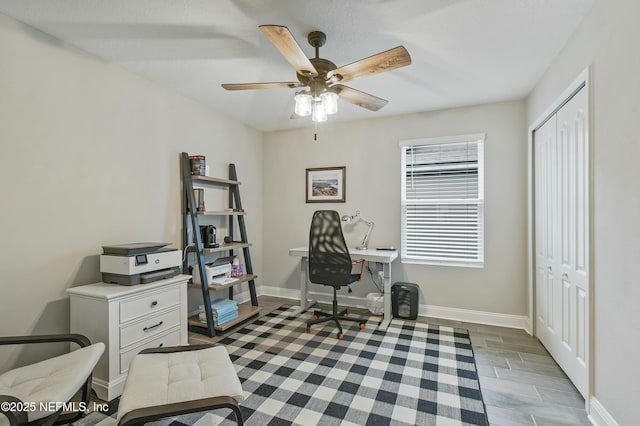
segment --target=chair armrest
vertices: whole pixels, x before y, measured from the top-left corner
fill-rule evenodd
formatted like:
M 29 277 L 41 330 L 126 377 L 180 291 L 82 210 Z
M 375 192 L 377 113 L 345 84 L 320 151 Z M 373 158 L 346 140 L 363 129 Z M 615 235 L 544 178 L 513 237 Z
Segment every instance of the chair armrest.
M 184 352 L 189 351 L 194 351 L 211 348 L 211 347 L 220 346 L 217 344 L 200 344 L 198 345 L 189 345 L 168 347 L 152 348 L 145 349 L 139 352 L 139 354 L 164 353 Z
M 78 334 L 57 334 L 53 335 L 45 335 L 23 336 L 18 336 L 0 337 L 0 345 L 22 344 L 41 343 L 72 342 L 77 344 L 81 347 L 85 347 L 91 345 L 90 341 L 86 336 Z
M 15 409 L 10 411 L 11 406 L 14 405 L 14 408 L 18 408 L 21 404 L 25 404 L 20 399 L 13 396 L 7 395 L 0 395 L 0 413 L 4 414 L 8 418 L 10 426 L 25 424 L 28 422 L 28 418 L 27 414 L 28 410 L 24 409 L 20 410 Z
M 235 399 L 229 396 L 220 396 L 216 397 L 187 401 L 137 409 L 131 411 L 125 414 L 118 422 L 119 426 L 126 426 L 140 425 L 155 420 L 167 417 L 221 408 L 230 408 L 235 414 L 238 425 L 242 425 L 243 421 L 239 407 Z

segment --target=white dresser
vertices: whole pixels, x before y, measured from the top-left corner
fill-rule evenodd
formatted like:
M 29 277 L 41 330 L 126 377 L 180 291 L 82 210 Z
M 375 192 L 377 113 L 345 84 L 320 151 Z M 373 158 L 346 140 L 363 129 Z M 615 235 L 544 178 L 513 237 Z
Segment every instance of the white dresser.
M 105 352 L 94 370 L 93 379 L 93 388 L 101 399 L 110 401 L 121 395 L 130 362 L 137 353 L 146 348 L 167 346 L 184 345 L 188 344 L 187 323 L 188 318 L 187 305 L 187 283 L 191 276 L 179 275 L 179 276 L 147 284 L 128 286 L 114 284 L 98 283 L 71 288 L 66 291 L 70 296 L 70 332 L 84 334 L 93 342 L 102 341 L 106 346 Z

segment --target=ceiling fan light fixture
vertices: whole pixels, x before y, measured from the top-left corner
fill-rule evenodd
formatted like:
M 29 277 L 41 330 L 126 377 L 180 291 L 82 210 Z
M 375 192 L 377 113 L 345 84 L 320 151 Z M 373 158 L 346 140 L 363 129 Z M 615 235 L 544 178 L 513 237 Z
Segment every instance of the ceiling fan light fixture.
M 308 92 L 302 91 L 297 93 L 294 97 L 295 103 L 294 110 L 295 114 L 301 117 L 305 117 L 311 115 L 312 111 L 312 104 L 313 98 Z
M 297 81 L 229 84 L 221 84 L 225 90 L 249 90 L 283 88 L 295 88 L 306 87 L 294 95 L 294 112 L 291 116 L 292 119 L 310 116 L 315 123 L 327 121 L 329 115 L 337 114 L 339 99 L 372 111 L 377 111 L 389 102 L 386 100 L 341 84 L 358 78 L 389 71 L 412 64 L 411 58 L 405 47 L 399 46 L 339 67 L 329 60 L 321 57 L 319 51 L 326 41 L 326 34 L 320 31 L 309 32 L 307 39 L 310 45 L 315 48 L 315 57 L 309 58 L 298 44 L 288 28 L 280 25 L 259 25 L 260 30 L 295 70 Z
M 325 111 L 327 115 L 331 115 L 337 113 L 338 109 L 338 95 L 334 92 L 327 91 L 321 94 L 320 97 L 322 103 L 324 107 Z
M 321 99 L 320 98 L 316 98 L 313 103 L 312 112 L 312 121 L 317 122 L 323 122 L 327 121 L 327 114 L 324 106 Z

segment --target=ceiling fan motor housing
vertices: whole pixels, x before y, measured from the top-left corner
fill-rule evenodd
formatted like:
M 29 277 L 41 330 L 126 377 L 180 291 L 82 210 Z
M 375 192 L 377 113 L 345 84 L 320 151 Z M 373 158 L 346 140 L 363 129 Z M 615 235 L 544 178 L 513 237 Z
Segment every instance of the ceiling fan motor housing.
M 331 71 L 336 69 L 338 67 L 332 62 L 323 58 L 311 58 L 309 59 L 319 74 L 315 77 L 302 75 L 297 72 L 297 78 L 302 84 L 310 87 L 312 95 L 317 96 L 328 89 L 328 86 L 333 83 L 332 79 L 327 80 L 327 74 Z
M 308 58 L 316 70 L 318 74 L 314 77 L 297 73 L 298 80 L 303 84 L 309 86 L 312 96 L 316 97 L 328 90 L 330 84 L 335 83 L 334 79 L 327 80 L 327 76 L 329 72 L 334 70 L 338 67 L 331 61 L 319 57 L 319 48 L 323 46 L 326 42 L 326 34 L 320 31 L 313 31 L 309 33 L 307 38 L 310 45 L 315 48 L 315 58 Z

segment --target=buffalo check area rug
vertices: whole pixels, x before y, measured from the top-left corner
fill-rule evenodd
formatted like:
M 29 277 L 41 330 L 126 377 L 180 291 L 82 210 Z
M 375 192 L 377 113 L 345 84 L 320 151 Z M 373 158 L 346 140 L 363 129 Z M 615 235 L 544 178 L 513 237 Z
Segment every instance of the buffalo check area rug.
M 488 425 L 468 330 L 394 319 L 386 331 L 377 330 L 377 318 L 373 317 L 361 331 L 358 323 L 343 322 L 344 340 L 336 339 L 337 331 L 332 323 L 316 325 L 307 333 L 306 321 L 312 314 L 308 312 L 296 317 L 291 316 L 296 307 L 281 307 L 221 340 L 226 347 L 240 377 L 246 400 L 240 404 L 245 425 Z M 159 425 L 234 425 L 236 420 L 230 410 L 216 410 L 208 412 L 180 416 L 155 423 Z

